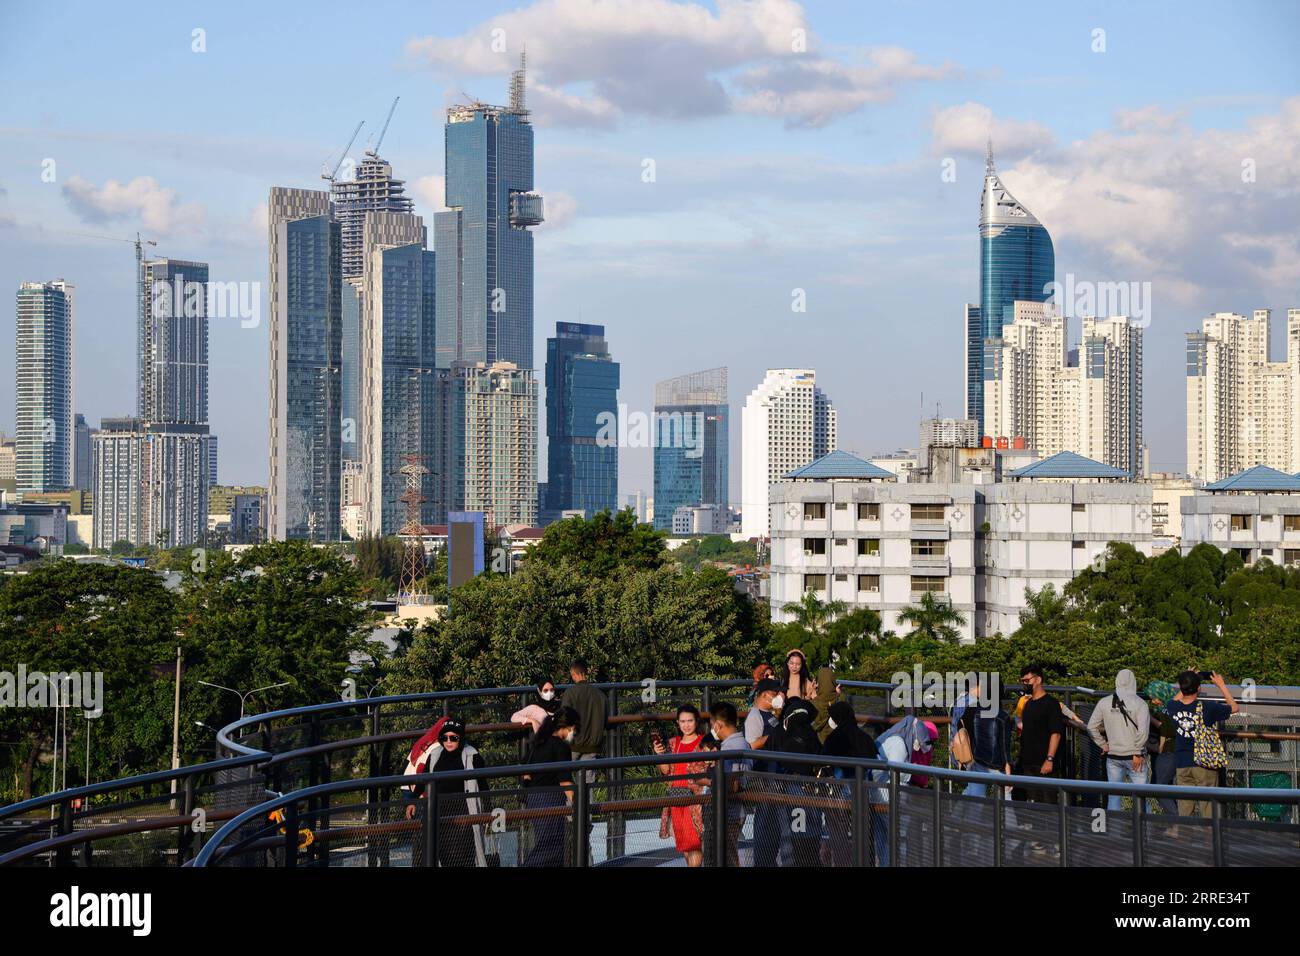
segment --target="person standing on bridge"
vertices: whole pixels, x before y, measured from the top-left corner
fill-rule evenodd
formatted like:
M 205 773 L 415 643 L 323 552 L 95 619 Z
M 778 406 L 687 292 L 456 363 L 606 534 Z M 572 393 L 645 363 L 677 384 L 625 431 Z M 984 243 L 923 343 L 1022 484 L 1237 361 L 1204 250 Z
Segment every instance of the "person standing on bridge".
M 1018 775 L 1036 777 L 1057 777 L 1056 758 L 1065 733 L 1065 724 L 1060 703 L 1045 691 L 1042 667 L 1036 664 L 1029 664 L 1022 668 L 1021 677 L 1027 697 L 1023 710 L 1020 749 L 1016 771 Z M 1056 802 L 1055 791 L 1047 788 L 1026 788 L 1020 797 L 1029 802 Z
M 1178 676 L 1179 693 L 1167 704 L 1166 709 L 1175 726 L 1176 785 L 1188 787 L 1215 787 L 1218 783 L 1219 770 L 1227 767 L 1227 757 L 1215 726 L 1239 711 L 1238 705 L 1221 675 L 1211 672 L 1207 675 L 1224 696 L 1224 703 L 1198 698 L 1204 672 L 1188 670 Z M 1212 814 L 1212 801 L 1181 800 L 1177 801 L 1180 816 L 1200 815 L 1209 818 Z
M 581 729 L 580 717 L 572 707 L 561 707 L 556 713 L 546 718 L 529 741 L 523 763 L 537 765 L 538 769 L 522 775 L 526 807 L 531 810 L 550 809 L 563 806 L 572 801 L 572 772 L 567 769 L 545 770 L 544 765 L 570 762 L 573 758 L 570 744 Z M 521 865 L 528 867 L 560 867 L 565 863 L 565 817 L 556 813 L 533 820 L 533 845 Z
M 446 818 L 483 813 L 479 781 L 472 779 L 445 780 L 435 777 L 433 782 L 438 816 L 438 865 L 448 867 L 487 866 L 489 854 L 495 857 L 494 846 L 488 846 L 482 824 L 467 825 L 442 821 Z M 481 755 L 465 738 L 465 724 L 456 717 L 448 716 L 442 722 L 436 743 L 427 752 L 426 772 L 432 773 L 464 770 L 483 769 L 485 764 Z M 423 786 L 417 785 L 407 791 L 406 819 L 413 819 L 423 793 Z M 421 838 L 415 846 L 423 846 Z
M 571 664 L 570 670 L 571 686 L 564 692 L 561 702 L 563 707 L 572 708 L 578 715 L 580 729 L 570 742 L 574 760 L 594 760 L 600 757 L 602 751 L 606 724 L 607 702 L 603 693 L 588 682 L 589 664 L 584 658 L 576 658 Z M 595 770 L 586 770 L 586 782 L 591 785 L 595 780 Z
M 1115 683 L 1115 693 L 1104 698 L 1095 706 L 1087 726 L 1088 733 L 1093 741 L 1103 752 L 1108 782 L 1146 784 L 1149 778 L 1149 767 L 1146 761 L 1146 751 L 1150 730 L 1150 718 L 1148 709 L 1137 693 L 1137 682 L 1134 673 L 1127 668 L 1118 672 Z M 1107 810 L 1112 812 L 1121 810 L 1122 798 L 1118 793 L 1108 794 Z
M 660 838 L 667 838 L 670 824 L 676 848 L 684 857 L 688 867 L 699 867 L 703 861 L 701 835 L 694 825 L 692 815 L 695 805 L 665 807 L 666 817 L 661 822 Z M 655 754 L 694 754 L 701 743 L 699 711 L 692 705 L 684 704 L 679 707 L 677 713 L 678 735 L 671 737 L 666 745 L 658 736 L 653 740 Z M 657 764 L 660 774 L 674 776 L 668 785 L 679 794 L 691 790 L 690 775 L 694 769 L 690 763 Z

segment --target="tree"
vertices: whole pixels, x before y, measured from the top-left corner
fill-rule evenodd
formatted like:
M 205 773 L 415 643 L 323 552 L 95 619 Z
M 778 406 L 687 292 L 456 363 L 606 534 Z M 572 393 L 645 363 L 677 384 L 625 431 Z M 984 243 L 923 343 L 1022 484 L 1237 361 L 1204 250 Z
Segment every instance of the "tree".
M 1037 592 L 1027 586 L 1024 592 L 1026 607 L 1020 614 L 1021 626 L 1031 623 L 1050 625 L 1058 623 L 1064 619 L 1070 608 L 1069 599 L 1063 594 L 1058 594 L 1053 584 L 1044 584 Z
M 965 618 L 948 603 L 936 600 L 931 592 L 926 591 L 922 596 L 918 604 L 899 611 L 898 621 L 913 626 L 909 636 L 956 643 L 960 640 L 959 628 L 965 625 Z
M 822 634 L 833 620 L 847 610 L 847 603 L 840 600 L 824 602 L 819 599 L 814 591 L 809 590 L 804 592 L 799 601 L 786 603 L 782 609 L 784 613 L 793 615 L 796 623 L 814 635 Z
M 356 559 L 356 571 L 362 582 L 362 590 L 366 597 L 383 600 L 396 592 L 399 582 L 404 545 L 397 536 L 363 536 L 354 543 L 353 549 Z
M 97 675 L 103 691 L 102 715 L 94 719 L 91 776 L 95 779 L 162 767 L 161 754 L 169 752 L 172 682 L 159 679 L 152 666 L 175 658 L 175 599 L 152 572 L 131 567 L 62 561 L 45 564 L 12 579 L 0 591 L 0 658 L 7 670 L 22 665 L 28 676 L 29 687 L 14 686 L 13 691 L 26 695 L 36 674 L 72 673 Z M 34 794 L 36 773 L 53 749 L 54 709 L 50 706 L 0 706 L 0 737 L 19 745 L 0 752 L 14 759 L 22 798 Z M 75 752 L 77 736 L 86 733 L 84 710 L 69 710 L 70 750 Z M 68 774 L 68 784 L 81 783 L 80 774 Z
M 665 534 L 639 522 L 629 507 L 612 516 L 607 509 L 587 520 L 577 515 L 547 526 L 543 539 L 528 552 L 528 562 L 558 563 L 567 560 L 579 566 L 588 574 L 605 575 L 623 567 L 641 570 L 658 568 L 665 563 Z

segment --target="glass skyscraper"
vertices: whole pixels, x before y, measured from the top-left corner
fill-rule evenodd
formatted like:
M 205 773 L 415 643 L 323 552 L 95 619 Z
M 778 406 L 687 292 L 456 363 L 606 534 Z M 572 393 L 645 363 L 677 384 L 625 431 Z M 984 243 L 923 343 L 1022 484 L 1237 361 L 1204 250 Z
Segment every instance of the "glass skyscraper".
M 729 503 L 729 444 L 728 429 L 729 415 L 727 371 L 726 367 L 702 371 L 656 383 L 655 389 L 654 420 L 654 527 L 671 532 L 674 513 L 678 507 L 709 504 L 725 509 Z
M 543 221 L 542 197 L 532 192 L 534 169 L 533 130 L 525 104 L 522 69 L 513 80 L 509 108 L 475 102 L 449 108 L 445 130 L 445 203 L 449 211 L 434 216 L 435 248 L 438 252 L 437 303 L 437 367 L 450 368 L 454 362 L 509 362 L 522 369 L 533 369 L 533 238 L 530 229 Z
M 985 361 L 985 339 L 1000 339 L 1003 327 L 1014 322 L 1014 301 L 1046 302 L 1050 295 L 1048 287 L 1054 280 L 1054 248 L 1048 231 L 1004 186 L 996 172 L 990 147 L 981 202 L 980 233 L 980 301 L 977 309 L 968 306 L 966 312 L 966 369 L 967 417 L 977 420 L 982 434 L 984 426 L 983 380 L 996 370 Z
M 589 516 L 603 510 L 617 511 L 618 441 L 605 445 L 596 444 L 602 426 L 601 413 L 617 416 L 617 393 L 620 381 L 620 365 L 611 359 L 603 326 L 562 322 L 556 324 L 556 336 L 548 338 L 545 374 L 548 448 L 548 479 L 543 507 L 543 521 L 556 518 L 563 510 L 582 510 Z
M 16 298 L 15 393 L 16 430 L 15 461 L 16 482 L 18 491 L 39 492 L 66 490 L 73 482 L 73 358 L 74 287 L 61 280 L 53 282 L 25 282 L 19 287 Z
M 268 493 L 270 539 L 337 540 L 340 536 L 342 306 L 341 245 L 340 224 L 332 218 L 328 192 L 273 187 L 269 199 L 271 277 L 270 487 Z

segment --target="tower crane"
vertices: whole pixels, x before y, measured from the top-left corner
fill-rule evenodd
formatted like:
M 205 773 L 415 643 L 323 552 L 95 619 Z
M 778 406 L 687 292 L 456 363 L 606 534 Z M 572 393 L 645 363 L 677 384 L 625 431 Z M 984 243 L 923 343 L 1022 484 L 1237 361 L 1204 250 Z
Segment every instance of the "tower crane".
M 338 161 L 330 172 L 326 172 L 323 166 L 322 169 L 321 178 L 333 183 L 346 157 L 362 127 L 364 124 L 364 120 L 358 123 L 347 145 L 343 151 Z
M 93 238 L 111 241 L 117 241 L 130 243 L 134 245 L 137 262 L 138 265 L 143 259 L 142 245 L 147 245 L 156 247 L 158 242 L 151 240 L 142 240 L 138 231 L 134 239 L 112 236 L 74 232 L 73 235 L 89 238 Z
M 401 96 L 395 98 L 391 106 L 378 138 L 373 147 L 366 150 L 364 154 L 374 159 L 378 159 L 378 151 L 383 140 L 397 104 Z

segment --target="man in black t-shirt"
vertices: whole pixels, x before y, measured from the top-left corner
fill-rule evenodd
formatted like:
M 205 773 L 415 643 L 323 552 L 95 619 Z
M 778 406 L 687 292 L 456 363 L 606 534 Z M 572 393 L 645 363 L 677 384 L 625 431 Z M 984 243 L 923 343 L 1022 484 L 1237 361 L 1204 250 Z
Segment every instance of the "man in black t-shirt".
M 1055 763 L 1065 728 L 1060 702 L 1045 692 L 1042 668 L 1037 665 L 1028 665 L 1022 669 L 1021 677 L 1028 699 L 1021 714 L 1021 736 L 1019 756 L 1015 769 L 1016 774 L 1027 776 L 1056 777 Z M 1031 802 L 1053 802 L 1057 799 L 1055 790 L 1026 788 L 1024 799 Z

